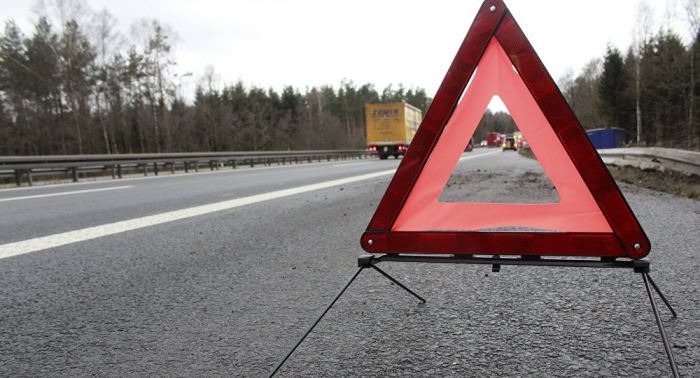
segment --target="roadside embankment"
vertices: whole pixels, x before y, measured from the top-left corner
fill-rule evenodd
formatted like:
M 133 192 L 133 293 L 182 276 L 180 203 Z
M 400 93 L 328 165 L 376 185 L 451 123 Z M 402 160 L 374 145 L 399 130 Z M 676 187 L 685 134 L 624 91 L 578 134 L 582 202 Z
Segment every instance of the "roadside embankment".
M 700 200 L 700 152 L 651 147 L 652 148 L 626 148 L 599 150 L 599 154 L 613 176 L 616 180 L 654 190 L 661 191 L 689 198 Z M 520 150 L 521 155 L 531 158 L 536 159 L 529 146 Z

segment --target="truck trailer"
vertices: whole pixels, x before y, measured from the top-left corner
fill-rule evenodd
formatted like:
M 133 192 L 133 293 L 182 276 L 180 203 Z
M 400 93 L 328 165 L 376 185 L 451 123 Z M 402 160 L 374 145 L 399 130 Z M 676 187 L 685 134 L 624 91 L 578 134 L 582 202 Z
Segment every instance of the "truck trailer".
M 422 114 L 419 109 L 405 102 L 395 102 L 393 103 L 386 103 L 366 104 L 365 109 L 366 127 L 367 147 L 369 151 L 376 151 L 380 159 L 387 159 L 391 154 L 396 158 L 405 154 L 422 120 Z

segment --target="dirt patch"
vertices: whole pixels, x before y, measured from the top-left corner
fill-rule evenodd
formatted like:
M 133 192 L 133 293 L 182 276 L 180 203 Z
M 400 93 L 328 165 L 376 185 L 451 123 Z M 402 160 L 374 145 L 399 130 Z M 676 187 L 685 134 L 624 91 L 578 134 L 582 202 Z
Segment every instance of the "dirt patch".
M 472 170 L 470 171 L 453 173 L 440 196 L 440 202 L 463 202 L 536 204 L 541 203 L 559 203 L 559 195 L 549 180 L 543 173 L 527 170 L 523 172 L 493 173 L 483 170 Z
M 628 166 L 618 166 L 608 165 L 607 168 L 616 180 L 622 182 L 639 186 L 654 190 L 661 191 L 693 199 L 700 200 L 700 176 L 694 175 L 686 175 L 679 172 L 668 170 L 664 171 L 650 170 L 644 170 Z

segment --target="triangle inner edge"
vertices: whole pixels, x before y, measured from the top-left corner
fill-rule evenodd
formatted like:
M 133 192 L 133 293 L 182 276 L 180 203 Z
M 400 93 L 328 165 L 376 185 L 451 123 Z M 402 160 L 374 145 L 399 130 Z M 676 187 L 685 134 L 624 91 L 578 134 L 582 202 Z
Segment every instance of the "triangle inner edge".
M 461 202 L 482 203 L 538 204 L 561 202 L 559 194 L 546 172 L 528 148 L 524 154 L 521 149 L 527 145 L 527 141 L 498 95 L 493 96 L 470 141 L 471 145 L 466 147 L 465 151 L 437 200 L 442 203 L 457 203 Z M 491 156 L 483 160 L 482 153 L 487 153 Z
M 406 200 L 392 228 L 393 231 L 458 230 L 477 230 L 504 227 L 525 227 L 562 232 L 611 232 L 610 227 L 572 162 L 537 104 L 496 39 L 492 38 L 465 93 L 450 119 Z M 438 199 L 464 148 L 464 142 L 473 134 L 482 113 L 494 95 L 499 95 L 510 111 L 516 123 L 525 135 L 548 176 L 559 192 L 561 202 L 552 204 L 495 204 L 473 203 L 439 203 Z

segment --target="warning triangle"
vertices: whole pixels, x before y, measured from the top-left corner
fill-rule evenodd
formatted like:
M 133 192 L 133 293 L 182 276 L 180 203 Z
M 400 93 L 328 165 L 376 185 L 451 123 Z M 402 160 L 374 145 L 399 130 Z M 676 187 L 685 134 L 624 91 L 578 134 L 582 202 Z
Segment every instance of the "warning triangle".
M 449 230 L 473 230 L 502 227 L 527 227 L 560 231 L 583 232 L 611 232 L 610 227 L 553 130 L 518 75 L 512 68 L 510 61 L 496 40 L 491 40 L 480 62 L 472 80 L 462 100 L 456 108 L 406 200 L 392 228 L 396 231 Z M 531 205 L 480 203 L 438 203 L 438 198 L 462 154 L 464 141 L 470 139 L 488 103 L 494 95 L 499 95 L 560 195 L 560 203 Z M 478 216 L 465 216 L 468 214 L 478 214 Z
M 642 258 L 650 252 L 650 242 L 563 96 L 502 0 L 486 0 L 482 5 L 409 148 L 361 240 L 362 248 L 371 253 L 422 253 L 583 256 Z M 439 197 L 489 102 L 496 94 L 500 97 L 558 192 L 561 200 L 557 203 L 535 204 L 456 203 L 439 202 Z M 519 227 L 547 231 L 537 232 L 499 232 L 479 231 L 501 227 Z

